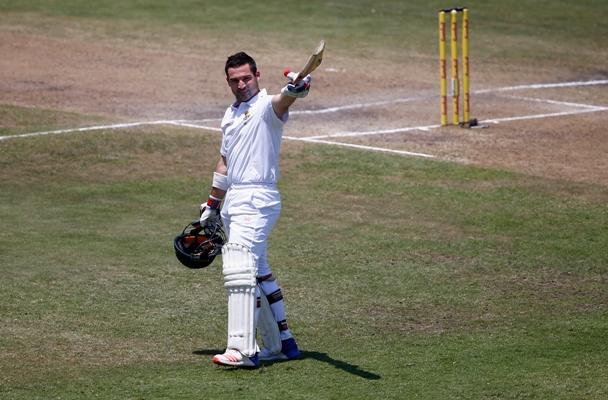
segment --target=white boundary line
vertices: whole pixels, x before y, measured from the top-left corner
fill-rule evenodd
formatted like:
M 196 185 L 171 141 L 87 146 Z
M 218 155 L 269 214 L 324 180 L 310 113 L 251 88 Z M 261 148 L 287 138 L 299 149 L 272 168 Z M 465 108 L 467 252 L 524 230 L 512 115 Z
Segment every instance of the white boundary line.
M 357 132 L 339 132 L 327 135 L 304 137 L 283 136 L 288 140 L 330 145 L 403 155 L 430 158 L 436 158 L 432 155 L 385 148 L 330 141 L 323 139 L 332 138 L 401 133 L 416 131 L 427 131 L 439 128 L 439 125 L 420 126 Z M 0 141 L 6 140 L 67 133 L 114 129 L 122 129 L 148 125 L 169 125 L 194 128 L 217 132 L 221 132 L 221 128 L 196 124 L 215 121 L 219 121 L 218 117 L 198 120 L 166 120 L 126 123 L 95 126 L 4 136 L 0 136 Z M 566 102 L 546 99 L 512 96 L 507 97 L 528 101 L 579 108 L 579 110 L 491 119 L 485 120 L 480 122 L 497 124 L 503 122 L 556 117 L 603 111 L 607 111 L 608 107 Z M 595 80 L 591 81 L 585 81 L 511 86 L 492 89 L 485 89 L 474 91 L 473 94 L 496 93 L 509 91 L 603 85 L 608 84 L 608 80 Z M 422 96 L 418 97 L 399 98 L 391 100 L 352 104 L 315 110 L 292 111 L 292 115 L 314 115 L 368 107 L 375 107 L 390 104 L 435 98 L 437 96 Z

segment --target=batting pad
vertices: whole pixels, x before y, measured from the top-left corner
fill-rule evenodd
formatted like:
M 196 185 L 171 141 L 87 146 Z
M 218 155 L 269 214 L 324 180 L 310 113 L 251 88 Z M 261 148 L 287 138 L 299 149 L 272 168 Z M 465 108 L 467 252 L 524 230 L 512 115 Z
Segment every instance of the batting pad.
M 269 303 L 264 293 L 260 288 L 259 306 L 257 310 L 257 323 L 264 346 L 268 352 L 272 354 L 279 353 L 282 348 L 282 343 L 280 337 L 280 332 Z
M 224 285 L 228 293 L 228 349 L 235 349 L 248 357 L 254 356 L 258 350 L 255 338 L 256 327 L 255 316 L 257 283 L 256 278 L 257 268 L 254 256 L 247 247 L 234 243 L 223 244 L 222 250 Z

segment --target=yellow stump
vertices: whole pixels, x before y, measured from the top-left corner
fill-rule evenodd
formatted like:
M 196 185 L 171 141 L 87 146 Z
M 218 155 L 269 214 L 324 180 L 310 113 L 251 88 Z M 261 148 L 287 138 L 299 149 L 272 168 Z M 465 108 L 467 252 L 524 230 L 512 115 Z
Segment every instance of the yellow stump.
M 439 57 L 440 79 L 440 102 L 441 122 L 441 126 L 447 126 L 447 121 L 448 106 L 447 103 L 447 93 L 446 48 L 446 20 L 444 11 L 440 11 L 439 14 Z
M 468 9 L 464 8 L 462 18 L 462 52 L 463 74 L 463 114 L 464 124 L 468 124 L 470 121 L 470 105 L 469 92 L 470 88 L 469 81 L 469 38 L 468 15 Z
M 450 19 L 451 25 L 451 41 L 450 45 L 451 51 L 451 61 L 452 99 L 452 124 L 458 126 L 459 124 L 459 92 L 458 55 L 457 40 L 458 42 L 457 23 L 458 10 L 452 10 Z

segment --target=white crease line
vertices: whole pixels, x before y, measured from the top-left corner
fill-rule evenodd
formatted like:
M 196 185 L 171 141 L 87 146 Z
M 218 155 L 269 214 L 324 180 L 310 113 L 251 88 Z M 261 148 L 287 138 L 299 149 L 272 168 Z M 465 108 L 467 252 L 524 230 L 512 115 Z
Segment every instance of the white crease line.
M 492 123 L 497 124 L 503 122 L 536 119 L 540 119 L 554 117 L 574 115 L 588 113 L 604 111 L 608 111 L 608 107 L 597 107 L 593 109 L 578 110 L 576 111 L 570 111 L 551 113 L 539 114 L 523 116 L 500 118 L 484 120 L 479 123 Z
M 504 87 L 500 88 L 488 89 L 477 90 L 472 92 L 474 94 L 492 93 L 496 92 L 511 91 L 534 89 L 562 88 L 568 87 L 591 86 L 600 85 L 604 85 L 608 84 L 608 80 L 594 80 L 590 81 L 586 81 L 566 82 L 558 83 L 536 84 L 532 84 L 512 86 Z
M 184 119 L 168 121 L 168 122 L 183 123 L 203 123 L 215 121 L 221 121 L 221 118 L 205 118 L 207 119 L 202 119 L 190 120 Z
M 382 106 L 397 103 L 403 103 L 421 100 L 426 100 L 435 98 L 438 96 L 417 96 L 415 97 L 407 97 L 381 101 L 362 103 L 357 103 L 332 107 L 307 110 L 296 110 L 290 111 L 290 115 L 311 115 L 331 113 L 336 112 L 369 107 Z M 204 120 L 179 120 L 175 122 L 205 122 L 217 120 L 221 120 L 221 118 L 209 118 Z
M 146 125 L 169 124 L 179 126 L 184 126 L 220 132 L 219 128 L 191 124 L 188 122 L 203 122 L 219 120 L 215 118 L 198 120 L 181 120 L 163 121 L 141 122 L 69 129 L 14 135 L 0 136 L 0 141 L 4 140 L 74 132 L 83 132 L 97 130 L 126 128 Z M 472 93 L 478 94 L 531 89 L 538 89 L 572 87 L 600 85 L 608 84 L 608 80 L 585 81 L 541 84 L 531 84 L 473 91 Z M 440 127 L 436 125 L 428 125 L 430 126 L 410 127 L 362 132 L 340 132 L 329 135 L 308 137 L 309 141 L 320 141 L 319 139 L 330 137 L 338 137 L 372 135 L 406 132 L 416 130 L 426 131 Z M 361 103 L 316 110 L 293 111 L 292 114 L 310 114 L 325 113 L 357 108 L 363 108 L 369 106 L 389 104 L 396 102 L 404 102 L 437 97 L 435 96 L 403 98 L 377 102 Z M 571 115 L 589 112 L 606 111 L 608 107 L 578 105 L 578 107 L 590 107 L 585 110 L 577 112 L 566 112 L 515 117 L 488 120 L 482 122 L 493 123 L 530 119 L 535 119 L 559 116 Z M 335 142 L 328 142 L 334 145 Z
M 435 156 L 427 154 L 412 152 L 369 146 L 345 143 L 326 141 L 328 140 L 320 140 L 313 137 L 299 137 L 285 136 L 282 137 L 287 140 L 307 142 L 310 143 L 327 144 L 336 146 L 353 148 L 371 151 L 390 153 L 409 156 L 414 156 L 428 158 L 435 158 Z M 164 121 L 168 124 L 195 128 L 216 131 L 221 131 L 221 129 L 175 121 Z
M 396 103 L 403 103 L 420 100 L 432 99 L 438 96 L 419 96 L 417 97 L 398 98 L 396 99 L 373 102 L 363 103 L 358 103 L 340 106 L 319 109 L 311 110 L 300 110 L 290 111 L 290 115 L 301 115 L 320 114 L 343 111 L 347 110 L 364 108 L 368 107 L 381 106 L 388 105 Z
M 423 96 L 399 98 L 389 100 L 363 103 L 359 103 L 314 110 L 300 110 L 289 112 L 293 115 L 311 115 L 328 113 L 369 107 L 389 105 L 396 103 L 402 103 L 420 100 L 425 100 L 437 98 L 438 96 L 435 95 L 431 96 Z M 533 89 L 561 88 L 568 87 L 588 86 L 603 85 L 608 84 L 608 80 L 595 80 L 591 81 L 584 81 L 557 83 L 539 84 L 532 84 L 504 87 L 492 89 L 484 89 L 471 92 L 477 94 Z
M 195 124 L 185 122 L 175 121 L 164 121 L 168 124 L 177 126 L 194 128 L 208 130 L 212 131 L 221 132 L 221 129 L 216 127 L 212 127 Z
M 508 95 L 504 96 L 500 96 L 500 97 L 518 100 L 550 104 L 560 105 L 578 108 L 584 108 L 593 109 L 602 108 L 601 106 L 591 105 L 579 103 L 575 103 L 546 99 L 536 98 L 524 96 L 519 96 Z
M 106 125 L 77 128 L 65 129 L 57 130 L 14 135 L 0 136 L 0 140 L 6 140 L 20 138 L 34 137 L 39 136 L 60 134 L 76 132 L 83 132 L 100 130 L 117 129 L 128 128 L 147 125 L 156 125 L 169 123 L 171 121 L 152 121 L 148 122 L 143 122 L 127 123 Z
M 426 126 L 407 127 L 399 128 L 389 129 L 369 131 L 351 131 L 339 132 L 332 134 L 313 136 L 307 137 L 310 139 L 322 139 L 329 138 L 346 137 L 367 136 L 387 134 L 402 133 L 414 131 L 427 131 L 441 127 L 438 125 L 428 125 Z
M 383 130 L 367 131 L 342 132 L 334 134 L 323 135 L 308 137 L 308 139 L 316 140 L 328 138 L 345 137 L 368 136 L 387 134 L 402 133 L 412 131 L 428 131 L 434 129 L 440 128 L 440 125 L 427 125 L 429 126 L 407 127 Z M 608 107 L 591 106 L 582 110 L 560 112 L 511 117 L 491 119 L 480 121 L 480 124 L 487 123 L 497 124 L 501 122 L 536 119 L 564 116 L 595 112 L 608 111 Z
M 427 154 L 392 149 L 354 144 L 349 143 L 335 142 L 324 140 L 315 139 L 299 137 L 284 136 L 284 139 L 312 143 L 331 145 L 342 147 L 353 148 L 363 150 L 379 152 L 395 154 L 409 156 L 413 156 L 427 158 L 436 158 L 436 156 Z
M 423 96 L 407 97 L 381 101 L 362 103 L 357 103 L 339 106 L 309 110 L 298 110 L 290 111 L 290 115 L 312 115 L 329 113 L 369 107 L 389 105 L 396 103 L 403 103 L 420 100 L 425 100 L 437 98 L 439 96 L 433 95 L 431 96 Z M 477 94 L 530 89 L 557 88 L 562 87 L 568 87 L 601 85 L 608 84 L 608 80 L 596 80 L 592 81 L 585 81 L 558 83 L 540 84 L 534 84 L 522 85 L 472 91 L 472 94 Z M 194 122 L 207 122 L 219 120 L 221 118 L 210 118 L 199 120 L 176 120 L 175 122 L 193 123 Z
M 396 103 L 402 103 L 420 100 L 425 100 L 437 98 L 438 96 L 435 95 L 431 96 L 423 96 L 399 98 L 389 100 L 363 103 L 359 103 L 314 110 L 300 110 L 289 112 L 293 115 L 308 115 L 321 114 L 369 107 L 389 105 Z M 557 83 L 539 84 L 532 84 L 504 87 L 492 89 L 485 89 L 474 91 L 471 94 L 476 94 L 533 89 L 559 88 L 568 87 L 586 86 L 603 85 L 608 84 L 608 80 L 595 80 L 591 81 L 584 81 Z

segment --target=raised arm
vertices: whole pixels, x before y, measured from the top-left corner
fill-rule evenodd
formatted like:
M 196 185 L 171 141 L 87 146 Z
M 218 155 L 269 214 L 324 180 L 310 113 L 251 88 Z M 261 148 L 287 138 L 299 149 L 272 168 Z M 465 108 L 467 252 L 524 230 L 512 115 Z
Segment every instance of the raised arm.
M 289 108 L 295 101 L 296 99 L 306 97 L 309 92 L 312 79 L 310 75 L 308 75 L 294 84 L 293 81 L 293 76 L 288 76 L 289 82 L 286 86 L 282 88 L 281 93 L 273 96 L 272 100 L 272 104 L 274 111 L 278 118 L 282 119 Z

